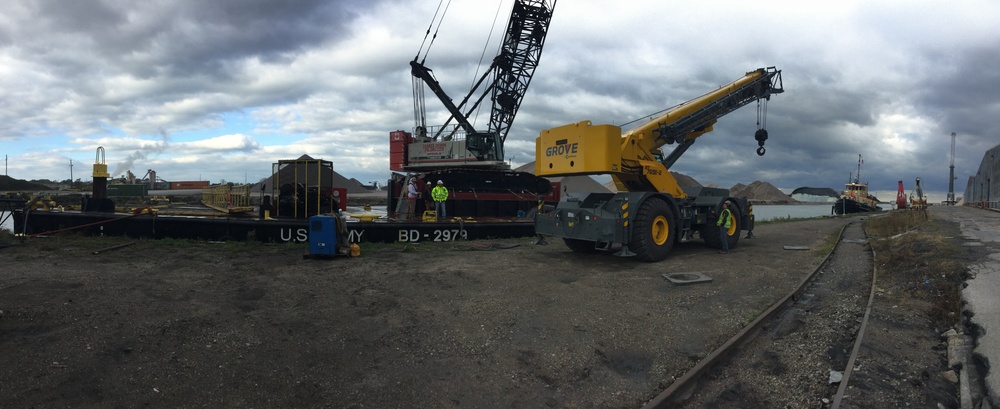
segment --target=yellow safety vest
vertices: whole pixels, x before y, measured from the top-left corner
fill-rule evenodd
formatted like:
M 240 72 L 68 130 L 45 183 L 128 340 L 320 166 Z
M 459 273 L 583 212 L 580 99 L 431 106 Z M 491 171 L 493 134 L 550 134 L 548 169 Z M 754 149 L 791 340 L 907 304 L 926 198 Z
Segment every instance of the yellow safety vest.
M 445 201 L 448 197 L 448 191 L 446 187 L 442 186 L 435 186 L 432 190 L 431 194 L 434 201 L 441 202 Z
M 717 222 L 717 226 L 724 227 L 728 229 L 731 225 L 731 211 L 726 207 L 721 213 L 719 218 Z

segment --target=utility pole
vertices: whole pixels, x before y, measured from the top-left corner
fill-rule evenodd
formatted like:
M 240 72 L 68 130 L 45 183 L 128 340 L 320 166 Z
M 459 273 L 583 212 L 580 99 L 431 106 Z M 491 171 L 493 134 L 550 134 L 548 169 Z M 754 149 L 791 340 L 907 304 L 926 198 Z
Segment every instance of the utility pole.
M 73 164 L 72 159 L 70 159 L 70 163 L 69 165 L 71 174 L 70 181 L 70 186 L 72 189 L 73 183 Z
M 946 204 L 950 205 L 954 205 L 956 202 L 954 192 L 954 185 L 955 175 L 954 177 L 955 157 L 956 133 L 952 131 L 951 136 L 951 148 L 950 169 L 949 184 L 949 188 L 946 200 Z

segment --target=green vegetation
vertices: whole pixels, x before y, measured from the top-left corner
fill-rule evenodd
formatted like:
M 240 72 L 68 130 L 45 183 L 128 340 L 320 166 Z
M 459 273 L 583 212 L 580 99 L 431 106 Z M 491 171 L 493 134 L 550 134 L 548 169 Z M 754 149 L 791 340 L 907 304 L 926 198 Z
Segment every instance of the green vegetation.
M 866 221 L 864 227 L 867 234 L 882 237 L 887 237 L 907 232 L 924 224 L 928 221 L 927 213 L 922 211 L 894 211 L 890 212 L 883 217 L 871 218 Z
M 837 233 L 827 236 L 819 246 L 813 250 L 816 255 L 821 259 L 825 257 L 832 252 L 839 240 L 841 232 L 837 232 Z
M 944 231 L 950 227 L 946 222 L 928 218 L 924 211 L 892 211 L 887 216 L 867 219 L 863 227 L 871 238 L 871 245 L 875 252 L 875 263 L 878 274 L 879 286 L 887 296 L 897 296 L 903 304 L 923 303 L 928 316 L 941 326 L 953 325 L 958 319 L 958 314 L 961 310 L 961 291 L 967 272 L 960 249 Z

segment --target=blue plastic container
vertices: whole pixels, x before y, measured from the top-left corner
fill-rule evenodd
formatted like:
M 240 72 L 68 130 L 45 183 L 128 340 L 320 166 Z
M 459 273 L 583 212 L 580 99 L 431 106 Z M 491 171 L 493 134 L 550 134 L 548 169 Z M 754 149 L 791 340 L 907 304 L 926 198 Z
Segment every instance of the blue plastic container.
M 310 255 L 336 255 L 338 240 L 336 233 L 336 220 L 334 216 L 326 215 L 316 215 L 309 218 L 309 249 Z

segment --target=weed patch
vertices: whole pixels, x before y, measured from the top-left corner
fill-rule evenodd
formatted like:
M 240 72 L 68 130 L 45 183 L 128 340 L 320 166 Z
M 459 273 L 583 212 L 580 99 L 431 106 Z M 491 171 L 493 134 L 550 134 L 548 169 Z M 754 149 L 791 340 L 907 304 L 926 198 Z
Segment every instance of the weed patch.
M 924 302 L 926 315 L 939 326 L 950 326 L 956 322 L 961 308 L 961 287 L 967 276 L 967 270 L 954 243 L 940 233 L 941 227 L 939 221 L 925 219 L 921 211 L 897 211 L 883 217 L 870 219 L 865 222 L 865 229 L 872 238 L 871 244 L 876 254 L 880 285 L 899 298 L 901 303 Z

